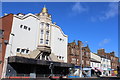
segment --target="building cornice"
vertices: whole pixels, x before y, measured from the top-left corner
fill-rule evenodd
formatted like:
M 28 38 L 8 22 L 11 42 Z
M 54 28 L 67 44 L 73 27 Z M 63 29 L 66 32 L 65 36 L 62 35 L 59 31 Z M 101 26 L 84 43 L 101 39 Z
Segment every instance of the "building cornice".
M 23 17 L 16 15 L 13 16 L 22 20 L 26 19 L 26 18 L 31 16 L 32 17 L 36 18 L 37 20 L 41 20 L 35 15 L 30 13 L 28 14 L 21 16 Z

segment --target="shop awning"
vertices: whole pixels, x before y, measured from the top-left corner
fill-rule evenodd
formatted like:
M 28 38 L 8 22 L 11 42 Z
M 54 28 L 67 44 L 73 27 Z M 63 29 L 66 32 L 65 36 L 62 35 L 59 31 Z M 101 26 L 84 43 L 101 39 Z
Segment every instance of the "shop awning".
M 97 71 L 95 70 L 99 70 L 101 72 L 103 72 L 103 70 L 97 67 L 94 67 L 93 70 Z

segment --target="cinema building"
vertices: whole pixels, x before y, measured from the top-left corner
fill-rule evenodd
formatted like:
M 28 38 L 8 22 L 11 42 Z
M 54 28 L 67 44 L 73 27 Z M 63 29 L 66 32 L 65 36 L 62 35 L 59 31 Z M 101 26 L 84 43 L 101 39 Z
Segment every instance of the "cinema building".
M 47 8 L 45 6 L 40 13 L 36 14 L 30 14 L 32 13 L 26 14 L 27 15 L 21 13 L 17 14 L 10 14 L 6 15 L 1 18 L 0 19 L 0 28 L 0 44 L 1 48 L 0 55 L 0 71 L 1 77 L 16 76 L 25 75 L 29 76 L 33 73 L 35 77 L 39 77 L 44 74 L 45 75 L 49 75 L 51 72 L 49 68 L 50 64 L 52 63 L 54 67 L 53 68 L 53 72 L 55 75 L 60 74 L 65 74 L 65 75 L 69 73 L 68 69 L 71 67 L 75 67 L 74 66 L 73 64 L 68 64 L 67 61 L 67 50 L 68 36 L 64 34 L 60 27 L 54 23 L 52 21 L 51 16 L 48 12 Z

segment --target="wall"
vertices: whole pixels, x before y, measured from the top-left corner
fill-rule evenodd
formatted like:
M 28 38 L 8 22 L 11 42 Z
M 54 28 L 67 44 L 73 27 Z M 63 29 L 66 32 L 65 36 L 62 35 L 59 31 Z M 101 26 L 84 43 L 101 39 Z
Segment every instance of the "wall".
M 53 53 L 57 56 L 58 56 L 65 57 L 63 58 L 64 62 L 67 62 L 67 46 L 68 40 L 67 36 L 63 34 L 60 28 L 55 26 L 52 26 L 51 31 L 51 49 L 52 49 L 51 53 Z
M 91 58 L 95 59 L 97 61 L 101 62 L 101 57 L 96 54 L 91 52 Z
M 0 57 L 1 55 L 0 60 L 2 60 L 2 63 L 0 65 L 0 76 L 1 76 L 3 68 L 4 63 L 5 61 L 4 62 L 5 58 L 6 46 L 4 43 L 5 40 L 8 40 L 9 42 L 9 35 L 11 31 L 12 24 L 13 20 L 13 14 L 10 14 L 5 16 L 1 18 L 0 19 L 0 29 L 4 30 L 3 38 L 4 37 L 2 40 L 2 51 L 0 55 Z
M 17 47 L 18 48 L 23 49 L 27 49 L 31 51 L 37 48 L 38 40 L 38 36 L 39 24 L 39 20 L 36 18 L 32 16 L 31 15 L 33 14 L 28 14 L 24 16 L 23 19 L 19 17 L 20 18 L 15 17 L 13 18 L 13 22 L 11 34 L 14 34 L 14 36 L 12 35 L 10 35 L 9 45 L 8 43 L 6 53 L 6 58 L 9 56 L 15 56 L 16 54 Z M 25 29 L 24 30 L 24 26 L 26 26 L 30 28 L 30 32 L 28 29 L 29 28 Z M 21 29 L 20 26 L 22 25 L 23 25 Z M 25 53 L 24 51 L 23 55 Z

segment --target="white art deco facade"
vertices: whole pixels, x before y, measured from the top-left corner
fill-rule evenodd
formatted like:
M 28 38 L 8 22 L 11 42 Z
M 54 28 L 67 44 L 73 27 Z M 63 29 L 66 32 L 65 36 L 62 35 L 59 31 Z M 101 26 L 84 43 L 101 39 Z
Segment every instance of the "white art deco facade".
M 22 56 L 32 58 L 38 58 L 53 61 L 67 62 L 67 44 L 68 39 L 67 35 L 65 35 L 59 26 L 58 26 L 54 23 L 52 23 L 51 15 L 49 14 L 48 13 L 47 9 L 44 7 L 42 10 L 42 12 L 36 15 L 30 13 L 25 15 L 22 14 L 14 15 L 13 19 L 13 23 L 11 33 L 10 37 L 9 44 L 13 44 L 7 46 L 6 58 L 10 56 L 17 56 L 15 55 Z
M 0 19 L 4 20 L 2 21 L 3 25 L 0 30 L 4 32 L 4 36 L 8 36 L 6 38 L 2 39 L 2 43 L 4 48 L 2 54 L 3 54 L 1 59 L 2 61 L 1 67 L 2 66 L 0 73 L 1 71 L 2 73 L 2 77 L 19 74 L 28 74 L 32 73 L 39 74 L 50 74 L 50 72 L 49 67 L 51 62 L 54 63 L 54 64 L 56 68 L 54 69 L 58 71 L 54 73 L 57 74 L 61 74 L 59 73 L 63 71 L 61 70 L 68 70 L 69 68 L 74 66 L 71 64 L 67 64 L 67 50 L 68 36 L 64 34 L 60 27 L 54 23 L 52 21 L 51 16 L 48 12 L 47 8 L 45 6 L 40 13 L 36 14 L 32 14 L 30 13 L 25 15 L 21 13 L 14 15 L 16 14 L 9 14 Z M 19 64 L 27 69 L 29 71 L 22 72 L 20 71 L 24 70 L 20 68 Z M 29 68 L 26 68 L 28 67 L 24 64 L 28 64 L 29 62 Z M 12 73 L 8 72 L 11 68 L 11 72 Z M 44 71 L 42 70 L 48 70 L 48 72 Z M 43 69 L 43 65 L 44 67 L 46 69 Z M 30 65 L 33 64 L 35 65 Z M 8 34 L 7 32 L 8 30 Z M 17 62 L 18 64 L 16 64 Z M 39 61 L 36 61 L 37 60 Z M 46 61 L 48 62 L 45 62 Z M 38 70 L 40 71 L 37 71 Z

